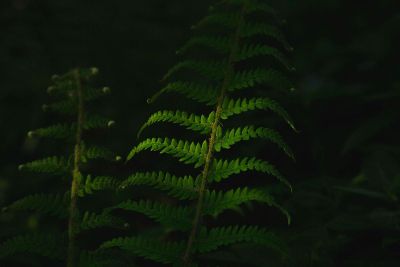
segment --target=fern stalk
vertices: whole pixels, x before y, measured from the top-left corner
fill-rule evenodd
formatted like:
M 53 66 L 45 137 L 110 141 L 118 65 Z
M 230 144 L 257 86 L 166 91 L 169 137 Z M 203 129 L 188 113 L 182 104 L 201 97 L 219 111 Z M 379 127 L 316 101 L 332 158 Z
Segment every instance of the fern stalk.
M 183 266 L 188 267 L 190 264 L 193 245 L 201 223 L 203 206 L 210 166 L 212 162 L 213 158 L 214 146 L 216 142 L 217 134 L 217 130 L 220 122 L 221 116 L 223 110 L 222 107 L 226 94 L 234 73 L 234 64 L 239 46 L 239 39 L 246 9 L 246 4 L 244 4 L 241 13 L 239 22 L 235 33 L 232 39 L 233 39 L 223 81 L 215 110 L 215 118 L 212 124 L 211 132 L 208 143 L 208 150 L 205 159 L 204 167 L 201 175 L 202 175 L 197 203 L 196 202 L 195 216 L 193 220 L 191 232 L 190 232 L 183 257 Z
M 76 85 L 76 89 L 78 105 L 77 119 L 77 123 L 74 152 L 74 164 L 72 174 L 72 178 L 70 200 L 69 216 L 68 231 L 68 250 L 67 267 L 74 267 L 76 260 L 75 238 L 79 224 L 79 216 L 77 204 L 80 181 L 81 179 L 80 166 L 82 158 L 81 151 L 82 153 L 82 131 L 84 120 L 84 102 L 81 81 L 79 71 L 78 69 L 74 71 L 74 77 Z

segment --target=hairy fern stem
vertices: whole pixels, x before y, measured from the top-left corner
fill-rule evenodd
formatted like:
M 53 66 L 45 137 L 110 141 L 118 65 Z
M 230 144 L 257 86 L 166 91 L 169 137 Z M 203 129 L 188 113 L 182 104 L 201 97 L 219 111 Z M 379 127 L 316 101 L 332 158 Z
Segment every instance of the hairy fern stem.
M 79 188 L 81 177 L 80 169 L 82 146 L 82 131 L 84 120 L 84 103 L 82 87 L 80 75 L 78 68 L 74 72 L 74 77 L 76 85 L 76 90 L 78 106 L 77 119 L 77 123 L 74 152 L 74 164 L 72 172 L 72 178 L 70 198 L 69 216 L 68 231 L 68 252 L 67 267 L 74 267 L 76 260 L 75 237 L 79 223 L 79 213 L 77 205 L 78 196 Z
M 221 117 L 223 103 L 234 73 L 234 64 L 239 45 L 240 34 L 246 10 L 246 4 L 244 4 L 241 13 L 239 22 L 235 33 L 232 39 L 232 44 L 223 81 L 215 110 L 215 118 L 212 124 L 211 132 L 208 143 L 208 150 L 205 159 L 205 164 L 201 176 L 201 180 L 198 199 L 196 205 L 195 214 L 192 225 L 192 228 L 186 244 L 185 252 L 183 256 L 183 266 L 188 267 L 190 264 L 193 244 L 200 226 L 202 218 L 202 212 L 208 177 L 213 158 L 214 147 L 217 139 L 217 132 Z

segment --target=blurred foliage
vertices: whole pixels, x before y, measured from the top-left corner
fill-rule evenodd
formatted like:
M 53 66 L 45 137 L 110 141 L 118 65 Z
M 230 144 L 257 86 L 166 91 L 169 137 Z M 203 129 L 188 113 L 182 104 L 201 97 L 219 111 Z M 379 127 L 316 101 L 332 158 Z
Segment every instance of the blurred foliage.
M 278 164 L 293 184 L 294 194 L 288 195 L 280 188 L 267 188 L 280 192 L 293 218 L 293 224 L 288 227 L 282 223 L 280 215 L 270 212 L 251 220 L 280 230 L 292 250 L 291 257 L 284 262 L 272 260 L 267 253 L 243 247 L 233 247 L 229 255 L 236 255 L 235 250 L 248 251 L 243 261 L 258 267 L 267 263 L 271 266 L 398 266 L 400 250 L 400 149 L 398 124 L 400 120 L 400 69 L 397 65 L 400 27 L 400 4 L 397 0 L 363 1 L 325 0 L 284 1 L 270 0 L 286 21 L 285 32 L 294 47 L 293 62 L 297 69 L 296 77 L 297 89 L 291 96 L 279 99 L 294 117 L 301 132 L 290 136 L 288 141 L 297 155 L 296 168 L 277 156 Z M 108 84 L 114 92 L 102 111 L 117 121 L 114 137 L 106 141 L 116 151 L 125 156 L 128 147 L 136 142 L 135 132 L 156 107 L 147 105 L 146 99 L 159 88 L 158 81 L 165 70 L 175 62 L 175 49 L 181 46 L 189 34 L 189 26 L 204 14 L 211 1 L 148 0 L 144 1 L 95 1 L 5 0 L 0 2 L 0 72 L 0 127 L 1 131 L 0 202 L 2 206 L 32 191 L 36 181 L 17 172 L 18 164 L 35 158 L 39 144 L 26 139 L 26 132 L 49 121 L 41 111 L 41 104 L 46 102 L 43 88 L 48 87 L 50 75 L 78 66 L 98 66 L 101 73 L 101 84 Z M 15 221 L 14 214 L 0 214 L 0 241 L 4 236 Z M 146 168 L 146 157 L 134 165 L 120 168 L 119 175 L 125 176 L 132 167 Z M 33 216 L 17 222 L 27 228 L 35 228 L 39 222 Z M 245 148 L 262 154 L 260 147 L 254 144 Z M 135 218 L 133 226 L 148 223 L 141 218 Z M 222 254 L 209 257 L 227 257 Z M 141 195 L 147 192 L 133 192 Z

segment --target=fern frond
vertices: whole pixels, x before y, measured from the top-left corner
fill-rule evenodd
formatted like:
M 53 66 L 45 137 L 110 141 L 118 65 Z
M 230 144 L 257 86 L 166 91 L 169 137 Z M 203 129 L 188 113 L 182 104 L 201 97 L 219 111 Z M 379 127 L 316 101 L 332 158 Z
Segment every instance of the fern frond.
M 189 98 L 206 104 L 211 105 L 215 104 L 218 94 L 218 90 L 214 86 L 202 85 L 197 83 L 178 81 L 169 83 L 168 85 L 155 94 L 155 95 L 148 99 L 148 102 L 151 103 L 155 101 L 161 94 L 168 92 L 176 92 L 181 94 Z
M 204 157 L 207 152 L 207 143 L 205 140 L 202 144 L 188 141 L 179 140 L 167 138 L 149 138 L 142 142 L 132 149 L 127 158 L 129 160 L 133 157 L 138 153 L 144 150 L 156 151 L 160 151 L 161 154 L 165 153 L 177 158 L 182 162 L 186 164 L 195 164 L 195 168 L 201 166 L 204 162 Z
M 109 209 L 121 209 L 131 211 L 139 212 L 160 223 L 164 226 L 170 229 L 182 230 L 182 231 L 190 229 L 191 225 L 191 218 L 193 210 L 188 207 L 176 207 L 169 205 L 161 203 L 148 200 L 133 201 L 129 200 L 117 205 Z
M 70 138 L 73 136 L 74 130 L 74 125 L 64 124 L 58 124 L 47 127 L 38 129 L 31 131 L 28 132 L 28 136 L 31 137 L 43 137 L 59 139 L 65 139 Z
M 70 163 L 65 158 L 53 156 L 54 157 L 50 157 L 34 161 L 19 165 L 19 170 L 35 172 L 52 174 L 59 175 L 65 174 L 69 172 L 70 170 Z
M 289 225 L 291 221 L 291 218 L 289 214 L 286 210 L 276 203 L 273 197 L 269 194 L 263 191 L 255 189 L 249 189 L 246 187 L 242 188 L 232 189 L 226 192 L 216 191 L 207 191 L 205 196 L 204 209 L 204 213 L 217 217 L 221 213 L 226 210 L 232 209 L 233 210 L 237 210 L 241 204 L 246 203 L 253 201 L 264 203 L 277 208 L 285 215 Z
M 124 262 L 124 260 L 117 256 L 120 256 L 118 255 L 113 255 L 116 253 L 104 253 L 107 251 L 103 251 L 97 250 L 99 251 L 81 251 L 79 257 L 78 263 L 78 267 L 100 267 L 121 266 L 125 266 L 129 263 Z
M 110 93 L 111 91 L 109 87 L 104 87 L 100 89 L 98 88 L 85 88 L 84 93 L 84 97 L 85 101 L 92 101 L 104 96 Z
M 83 157 L 84 155 L 85 160 L 90 159 L 101 159 L 110 160 L 115 160 L 115 156 L 113 152 L 112 152 L 108 149 L 104 147 L 98 146 L 90 146 L 89 148 L 85 149 L 84 153 Z
M 254 157 L 250 158 L 246 157 L 240 159 L 240 158 L 232 160 L 219 160 L 215 159 L 214 161 L 213 172 L 211 176 L 211 181 L 219 182 L 223 179 L 225 179 L 234 174 L 237 174 L 241 172 L 248 171 L 256 171 L 268 174 L 277 178 L 281 182 L 289 187 L 292 192 L 292 188 L 290 184 L 276 168 L 272 165 L 266 161 L 260 160 Z
M 265 3 L 258 1 L 235 0 L 234 0 L 225 0 L 221 2 L 233 5 L 241 6 L 246 5 L 246 9 L 244 10 L 245 14 L 250 14 L 255 12 L 259 12 L 266 13 L 266 14 L 271 15 L 275 17 L 277 16 L 277 11 L 269 5 Z
M 270 56 L 274 58 L 281 64 L 289 70 L 293 71 L 294 70 L 295 70 L 291 65 L 285 56 L 277 49 L 270 46 L 257 44 L 252 44 L 250 45 L 246 45 L 241 48 L 237 55 L 236 60 L 237 62 L 241 61 L 255 57 L 262 56 Z
M 85 178 L 85 181 L 81 184 L 79 192 L 79 197 L 83 197 L 86 195 L 92 194 L 96 191 L 105 190 L 113 190 L 117 189 L 120 183 L 118 180 L 112 177 L 104 176 L 100 176 L 93 178 L 89 175 Z
M 192 114 L 188 113 L 184 111 L 171 111 L 165 110 L 163 111 L 159 111 L 151 115 L 148 120 L 140 129 L 138 133 L 138 138 L 144 129 L 156 123 L 161 122 L 171 122 L 186 127 L 186 128 L 194 131 L 198 131 L 202 134 L 208 134 L 211 130 L 211 125 L 215 115 L 212 111 L 208 116 Z
M 213 13 L 205 17 L 196 24 L 192 26 L 192 29 L 201 28 L 201 27 L 210 26 L 215 26 L 213 25 L 221 26 L 225 28 L 231 29 L 237 26 L 240 19 L 240 18 L 237 14 L 223 13 Z
M 107 128 L 113 126 L 115 122 L 106 118 L 96 115 L 86 116 L 83 126 L 83 127 L 85 130 L 98 129 L 103 128 Z
M 284 119 L 288 124 L 291 128 L 297 131 L 292 119 L 285 109 L 281 106 L 274 100 L 267 98 L 253 98 L 249 99 L 245 98 L 241 98 L 234 100 L 235 99 L 226 98 L 222 105 L 222 110 L 221 119 L 227 119 L 232 116 L 240 114 L 246 112 L 250 110 L 270 110 L 274 112 Z
M 79 231 L 87 230 L 104 227 L 120 228 L 124 228 L 124 226 L 125 222 L 121 219 L 110 215 L 106 213 L 97 214 L 92 212 L 86 211 L 83 215 L 81 221 L 80 228 L 79 226 Z
M 156 172 L 136 173 L 130 176 L 120 184 L 120 189 L 125 189 L 128 187 L 139 185 L 148 185 L 160 190 L 167 191 L 168 195 L 176 198 L 181 200 L 192 199 L 197 196 L 196 185 L 195 180 L 190 176 L 179 177 L 169 174 L 171 173 L 159 171 L 161 172 Z
M 241 33 L 241 37 L 246 38 L 247 38 L 255 36 L 266 36 L 274 39 L 283 45 L 286 50 L 289 51 L 293 51 L 293 47 L 289 44 L 283 34 L 275 27 L 267 24 L 261 23 L 246 23 L 243 27 Z
M 221 80 L 223 76 L 224 75 L 223 70 L 226 64 L 226 62 L 213 61 L 206 61 L 186 60 L 188 61 L 183 61 L 178 63 L 174 66 L 167 72 L 163 78 L 163 80 L 167 80 L 169 78 L 174 74 L 179 71 L 183 69 L 190 69 L 195 71 L 199 73 L 205 77 L 205 78 L 213 80 Z
M 14 255 L 21 252 L 26 252 L 36 254 L 50 258 L 55 259 L 63 259 L 65 256 L 65 244 L 64 237 L 52 234 L 45 234 L 38 233 L 34 234 L 21 235 L 11 238 L 0 244 L 0 259 Z
M 201 37 L 196 37 L 192 38 L 182 47 L 177 51 L 177 54 L 182 54 L 186 52 L 191 48 L 197 46 L 201 46 L 209 48 L 217 52 L 222 53 L 227 53 L 229 52 L 230 44 L 230 39 L 225 37 L 203 36 L 199 36 Z
M 73 101 L 65 100 L 67 101 L 62 101 L 54 103 L 48 104 L 44 104 L 41 108 L 45 111 L 51 111 L 56 112 L 60 114 L 65 114 L 69 115 L 74 114 L 76 113 L 77 107 L 76 103 Z
M 292 83 L 283 75 L 279 72 L 273 69 L 252 69 L 254 70 L 249 70 L 238 72 L 235 75 L 229 87 L 229 92 L 246 89 L 260 84 L 265 84 L 270 87 L 275 89 L 286 90 L 294 90 Z
M 237 243 L 249 242 L 258 244 L 266 246 L 271 248 L 284 255 L 288 254 L 284 245 L 273 233 L 255 226 L 228 226 L 226 227 L 221 227 L 213 228 L 209 230 L 202 228 L 200 232 L 197 240 L 195 246 L 198 252 L 203 253 L 209 252 L 217 249 L 222 246 L 225 246 Z
M 269 5 L 265 3 L 256 1 L 250 1 L 246 9 L 246 14 L 249 14 L 259 12 L 265 13 L 274 17 L 277 18 L 277 11 Z M 232 2 L 237 1 L 239 5 L 240 4 L 244 4 L 243 3 L 244 2 L 240 0 L 229 0 Z M 242 2 L 242 3 L 240 3 L 238 2 Z
M 140 237 L 127 237 L 125 238 L 117 238 L 106 242 L 101 245 L 101 249 L 105 249 L 118 247 L 119 248 L 127 251 L 134 254 L 160 263 L 169 264 L 175 263 L 180 261 L 180 258 L 184 248 L 184 242 L 163 242 L 159 240 L 149 239 L 144 238 Z
M 251 138 L 260 138 L 267 139 L 279 146 L 290 158 L 294 159 L 293 153 L 289 146 L 287 145 L 281 136 L 278 132 L 272 129 L 261 127 L 256 128 L 253 126 L 246 126 L 242 128 L 237 128 L 229 130 L 226 130 L 225 134 L 215 143 L 215 150 L 219 152 L 222 148 L 229 149 L 233 145 L 239 142 L 244 140 L 248 140 Z
M 23 198 L 16 201 L 7 207 L 5 208 L 8 210 L 29 210 L 36 211 L 43 214 L 48 214 L 60 218 L 66 218 L 68 215 L 68 211 L 67 202 L 65 196 L 57 194 L 35 194 Z

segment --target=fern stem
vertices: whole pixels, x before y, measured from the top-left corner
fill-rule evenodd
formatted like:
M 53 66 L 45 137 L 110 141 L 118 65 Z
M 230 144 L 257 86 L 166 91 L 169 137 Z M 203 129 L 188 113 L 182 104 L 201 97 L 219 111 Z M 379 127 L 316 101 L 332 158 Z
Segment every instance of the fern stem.
M 74 164 L 72 172 L 72 178 L 70 198 L 69 216 L 68 231 L 68 250 L 67 267 L 74 267 L 76 264 L 76 248 L 75 244 L 76 236 L 77 229 L 79 225 L 79 216 L 77 204 L 78 197 L 78 193 L 81 177 L 80 169 L 82 145 L 82 131 L 84 120 L 84 103 L 81 80 L 78 68 L 74 72 L 74 77 L 76 84 L 76 91 L 78 104 L 76 137 L 74 151 Z
M 204 202 L 204 198 L 210 169 L 213 159 L 214 147 L 217 137 L 217 132 L 220 121 L 222 110 L 222 105 L 234 73 L 234 64 L 238 49 L 241 29 L 243 22 L 246 9 L 246 3 L 242 9 L 241 14 L 236 31 L 234 35 L 226 69 L 223 82 L 221 87 L 220 94 L 218 98 L 215 110 L 215 118 L 212 124 L 211 132 L 208 143 L 208 150 L 205 159 L 205 164 L 201 176 L 201 180 L 198 199 L 196 205 L 195 214 L 192 225 L 192 228 L 188 239 L 183 257 L 183 266 L 186 267 L 190 266 L 192 252 L 194 243 L 203 217 L 202 212 Z

